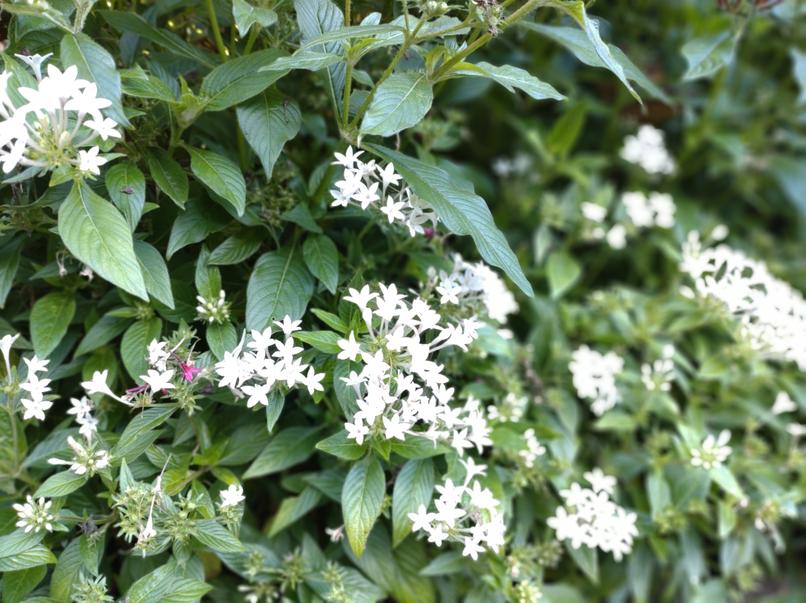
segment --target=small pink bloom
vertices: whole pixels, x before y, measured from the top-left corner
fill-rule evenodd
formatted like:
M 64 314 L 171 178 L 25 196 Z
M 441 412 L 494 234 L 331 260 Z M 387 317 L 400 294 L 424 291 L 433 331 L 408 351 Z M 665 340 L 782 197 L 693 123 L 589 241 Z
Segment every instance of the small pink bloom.
M 184 380 L 189 382 L 193 380 L 196 374 L 200 373 L 202 369 L 196 367 L 191 363 L 180 362 L 180 366 Z

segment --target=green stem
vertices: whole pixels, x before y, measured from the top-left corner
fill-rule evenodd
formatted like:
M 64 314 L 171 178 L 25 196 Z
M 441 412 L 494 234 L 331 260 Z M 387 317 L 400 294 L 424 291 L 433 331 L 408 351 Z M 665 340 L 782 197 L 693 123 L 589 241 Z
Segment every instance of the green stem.
M 225 61 L 229 58 L 229 53 L 223 39 L 214 6 L 212 0 L 205 0 L 205 3 L 217 48 L 220 55 Z
M 347 128 L 349 120 L 349 112 L 351 89 L 353 70 L 353 65 L 352 60 L 348 60 L 347 65 L 345 79 L 345 85 L 343 95 L 342 120 L 343 127 Z
M 257 39 L 259 34 L 259 27 L 253 25 L 250 30 L 245 47 L 243 53 L 245 55 L 249 54 Z
M 344 23 L 345 27 L 349 27 L 351 23 L 351 0 L 345 0 Z

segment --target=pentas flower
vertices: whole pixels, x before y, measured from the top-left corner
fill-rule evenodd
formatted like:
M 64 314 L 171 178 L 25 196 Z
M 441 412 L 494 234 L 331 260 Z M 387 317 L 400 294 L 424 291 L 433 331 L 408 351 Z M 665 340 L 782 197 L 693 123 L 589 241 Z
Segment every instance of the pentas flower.
M 13 507 L 17 514 L 18 520 L 15 525 L 24 530 L 25 533 L 33 532 L 37 533 L 43 530 L 49 532 L 53 532 L 53 523 L 56 517 L 49 511 L 53 502 L 41 497 L 36 500 L 30 495 L 27 495 L 25 504 L 13 504 Z
M 457 323 L 440 324 L 442 319 L 421 297 L 409 300 L 392 285 L 379 284 L 377 291 L 366 285 L 361 290 L 351 289 L 344 300 L 359 307 L 367 334 L 358 340 L 353 333 L 338 342 L 341 351 L 339 359 L 359 362 L 361 367 L 342 379 L 355 392 L 358 409 L 345 425 L 349 437 L 361 445 L 366 437 L 403 441 L 409 436 L 422 436 L 435 441 L 445 441 L 461 454 L 468 448 L 476 448 L 479 452 L 490 443 L 488 426 L 479 402 L 471 398 L 462 406 L 450 406 L 455 396 L 443 366 L 432 357 L 440 350 L 456 346 L 464 351 L 476 339 L 479 322 L 474 318 L 463 319 Z
M 666 149 L 664 132 L 650 125 L 642 125 L 635 135 L 626 136 L 620 157 L 629 162 L 638 165 L 650 174 L 672 174 L 676 167 L 673 159 Z
M 239 484 L 231 484 L 227 489 L 220 491 L 220 499 L 219 506 L 222 510 L 236 507 L 244 501 L 245 501 L 245 497 L 243 495 L 243 487 Z
M 546 453 L 546 448 L 539 441 L 536 436 L 534 429 L 530 428 L 524 432 L 523 436 L 525 443 L 525 447 L 518 452 L 519 455 L 525 467 L 529 468 L 533 468 L 538 457 L 542 456 Z
M 727 430 L 722 430 L 716 438 L 710 434 L 706 436 L 699 448 L 691 450 L 691 464 L 696 467 L 701 467 L 705 469 L 711 469 L 722 465 L 728 458 L 733 450 L 728 445 L 732 434 Z
M 662 357 L 651 363 L 646 363 L 641 366 L 641 376 L 642 382 L 648 391 L 670 392 L 674 369 L 674 364 L 673 357 L 675 353 L 674 345 L 664 345 L 662 352 Z
M 500 502 L 496 499 L 491 491 L 473 477 L 478 474 L 483 475 L 486 466 L 474 466 L 480 471 L 468 471 L 463 484 L 454 484 L 450 478 L 441 485 L 435 486 L 439 496 L 433 500 L 434 511 L 428 511 L 427 507 L 421 504 L 415 512 L 408 514 L 414 532 L 421 531 L 427 534 L 428 541 L 440 547 L 444 541 L 460 542 L 463 546 L 462 554 L 476 560 L 479 554 L 487 550 L 495 552 L 504 545 L 506 528 Z
M 428 270 L 429 279 L 428 288 L 433 288 L 438 296 L 441 304 L 455 305 L 469 310 L 474 313 L 484 315 L 499 323 L 504 323 L 509 315 L 518 311 L 518 305 L 515 298 L 499 275 L 483 262 L 472 263 L 464 261 L 461 255 L 454 254 L 452 272 L 438 271 L 433 267 Z
M 529 397 L 512 392 L 508 392 L 505 396 L 503 400 L 496 405 L 491 404 L 487 406 L 487 416 L 490 421 L 507 422 L 518 422 L 524 417 L 529 405 Z
M 102 448 L 98 448 L 89 441 L 85 444 L 79 443 L 73 436 L 68 436 L 67 443 L 73 452 L 73 456 L 72 460 L 65 460 L 53 457 L 49 459 L 48 463 L 52 465 L 64 465 L 68 466 L 70 471 L 80 476 L 85 475 L 92 476 L 109 466 L 111 460 L 108 451 Z
M 585 479 L 591 484 L 591 488 L 582 487 L 579 483 L 572 483 L 570 488 L 559 491 L 564 503 L 555 510 L 555 515 L 547 520 L 548 526 L 555 530 L 557 539 L 561 541 L 568 541 L 572 548 L 577 549 L 583 545 L 589 548 L 597 548 L 612 554 L 617 562 L 631 552 L 634 538 L 638 536 L 636 525 L 637 514 L 625 510 L 611 499 L 615 489 L 615 478 L 603 474 L 600 470 L 585 473 Z
M 785 282 L 772 275 L 765 263 L 751 259 L 743 253 L 723 244 L 704 250 L 698 233 L 692 231 L 683 247 L 683 258 L 679 268 L 692 279 L 693 288 L 682 288 L 681 293 L 689 297 L 697 296 L 713 302 L 715 306 L 734 318 L 738 325 L 738 334 L 754 350 L 763 355 L 795 362 L 801 370 L 806 370 L 806 301 L 801 293 Z
M 35 355 L 31 358 L 22 358 L 27 367 L 27 377 L 19 386 L 23 393 L 20 400 L 23 410 L 23 420 L 34 419 L 41 421 L 45 419 L 45 412 L 51 408 L 53 403 L 45 398 L 46 394 L 52 390 L 49 386 L 51 380 L 40 378 L 39 374 L 47 371 L 48 360 L 42 360 Z
M 80 426 L 79 431 L 89 443 L 97 430 L 98 420 L 94 417 L 92 413 L 94 406 L 93 400 L 86 396 L 79 398 L 70 398 L 71 407 L 66 413 L 70 415 L 74 415 L 76 423 Z
M 218 297 L 206 298 L 200 295 L 196 299 L 198 303 L 196 309 L 199 319 L 210 324 L 222 324 L 228 321 L 230 316 L 230 309 L 229 304 L 226 300 L 226 295 L 223 289 L 219 290 Z
M 624 367 L 623 359 L 613 352 L 602 354 L 584 345 L 573 352 L 569 368 L 572 374 L 573 384 L 579 397 L 590 401 L 592 413 L 600 416 L 620 402 L 621 396 L 616 384 L 616 378 L 622 371 Z
M 19 338 L 20 334 L 5 334 L 0 340 L 0 353 L 3 357 L 6 373 L 6 378 L 11 379 L 11 350 L 15 341 Z
M 215 371 L 219 378 L 218 386 L 228 387 L 240 396 L 247 398 L 247 407 L 268 406 L 271 393 L 285 388 L 289 389 L 299 386 L 304 386 L 312 396 L 316 391 L 325 391 L 321 382 L 325 375 L 317 372 L 300 358 L 305 348 L 298 346 L 292 334 L 299 329 L 300 322 L 286 316 L 283 321 L 273 322 L 283 333 L 282 338 L 274 336 L 271 325 L 262 331 L 252 330 L 249 336 L 244 335 L 234 350 L 225 352 L 223 359 L 215 365 Z
M 42 63 L 48 58 L 43 56 L 24 57 L 18 56 L 31 66 L 36 80 L 36 87 L 20 86 L 15 91 L 26 100 L 19 107 L 12 102 L 9 93 L 9 82 L 13 75 L 10 71 L 0 72 L 0 162 L 5 173 L 9 173 L 18 166 L 34 168 L 41 172 L 70 167 L 85 175 L 97 175 L 107 160 L 100 152 L 99 140 L 122 138 L 116 122 L 102 112 L 113 104 L 110 100 L 98 96 L 97 84 L 77 77 L 79 72 L 75 65 L 67 66 L 63 71 L 49 63 L 46 76 L 42 76 Z
M 782 391 L 777 394 L 771 410 L 772 414 L 778 415 L 796 411 L 798 407 L 787 392 Z
M 430 223 L 435 228 L 438 221 L 437 215 L 429 204 L 414 194 L 402 181 L 402 177 L 395 172 L 394 165 L 390 163 L 382 167 L 373 160 L 366 162 L 359 159 L 364 151 L 355 151 L 349 146 L 345 154 L 335 153 L 336 160 L 332 163 L 344 167 L 343 178 L 335 183 L 336 188 L 330 191 L 333 199 L 331 207 L 346 207 L 352 204 L 364 210 L 372 209 L 381 214 L 381 218 L 390 224 L 398 223 L 406 227 L 411 236 L 424 233 Z
M 652 192 L 647 195 L 642 192 L 627 192 L 622 195 L 621 200 L 630 221 L 638 229 L 658 227 L 668 229 L 673 227 L 675 223 L 676 206 L 672 197 L 669 193 Z

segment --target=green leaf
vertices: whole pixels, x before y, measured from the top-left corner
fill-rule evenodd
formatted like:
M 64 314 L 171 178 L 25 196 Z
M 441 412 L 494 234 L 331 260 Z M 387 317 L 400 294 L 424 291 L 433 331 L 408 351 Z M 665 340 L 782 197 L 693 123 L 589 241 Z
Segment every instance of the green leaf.
M 225 352 L 233 350 L 237 346 L 238 340 L 238 336 L 235 327 L 229 322 L 222 324 L 208 324 L 206 330 L 206 340 L 211 351 L 217 360 L 223 358 Z
M 350 330 L 347 324 L 335 314 L 316 308 L 312 309 L 313 314 L 328 326 L 338 332 L 344 334 L 348 334 L 349 330 Z
M 405 463 L 396 478 L 393 491 L 392 503 L 393 547 L 399 544 L 411 533 L 412 523 L 408 517 L 409 513 L 416 512 L 420 505 L 428 507 L 430 502 L 435 480 L 432 460 L 428 459 L 421 460 L 410 460 Z
M 720 465 L 709 470 L 709 473 L 712 479 L 727 493 L 739 499 L 744 499 L 746 496 L 738 481 L 729 468 L 723 465 Z
M 433 206 L 440 219 L 451 232 L 460 235 L 471 235 L 483 259 L 488 263 L 502 269 L 524 293 L 533 297 L 533 291 L 520 266 L 517 258 L 510 248 L 502 232 L 496 227 L 489 209 L 483 199 L 475 193 L 470 185 L 464 182 L 459 182 L 443 170 L 384 147 L 368 144 L 370 150 L 385 160 L 391 162 L 413 190 L 415 194 Z
M 425 437 L 408 435 L 404 441 L 394 440 L 391 445 L 391 451 L 405 458 L 410 459 L 424 459 L 440 455 L 450 451 L 450 449 L 443 444 L 439 444 Z
M 579 568 L 583 571 L 594 584 L 599 583 L 599 570 L 597 549 L 585 546 L 577 548 L 572 547 L 566 541 L 566 550 Z
M 134 240 L 134 250 L 141 268 L 146 288 L 149 294 L 155 299 L 172 309 L 175 307 L 169 272 L 165 261 L 155 247 L 142 240 Z
M 80 545 L 80 538 L 75 538 L 67 545 L 60 555 L 50 580 L 50 589 L 49 594 L 51 598 L 62 603 L 70 603 L 73 585 L 78 579 L 83 564 L 81 556 Z
M 313 453 L 314 447 L 318 439 L 321 428 L 290 427 L 277 433 L 245 472 L 242 478 L 247 479 L 273 474 L 303 462 Z
M 460 63 L 455 72 L 466 76 L 490 78 L 511 92 L 520 89 L 535 100 L 543 100 L 547 99 L 564 100 L 566 97 L 560 93 L 551 85 L 540 80 L 523 69 L 510 65 L 496 66 L 486 62 L 481 62 L 474 64 Z
M 325 68 L 345 60 L 341 55 L 302 49 L 287 57 L 281 57 L 261 69 L 267 71 L 282 71 L 286 73 L 291 70 L 300 69 L 311 71 L 318 71 Z
M 246 36 L 253 25 L 257 24 L 263 28 L 267 28 L 276 23 L 278 18 L 276 12 L 268 8 L 254 7 L 244 0 L 233 0 L 232 6 L 233 16 L 236 26 L 241 37 Z
M 231 107 L 255 96 L 263 91 L 285 74 L 282 72 L 261 70 L 261 68 L 270 64 L 285 54 L 282 50 L 271 48 L 232 59 L 214 69 L 203 79 L 199 93 L 206 98 L 206 110 L 211 111 L 218 111 Z
M 170 103 L 176 101 L 174 93 L 170 87 L 160 79 L 152 75 L 145 72 L 139 65 L 135 65 L 134 67 L 120 71 L 123 88 L 123 94 L 139 98 L 143 98 L 157 100 Z
M 272 433 L 281 414 L 285 403 L 285 396 L 279 389 L 275 389 L 268 395 L 268 403 L 266 407 L 266 428 L 268 433 Z
M 590 40 L 584 32 L 572 27 L 546 25 L 525 21 L 519 21 L 520 25 L 547 37 L 560 44 L 572 53 L 583 63 L 591 67 L 609 69 L 599 56 Z M 618 47 L 608 43 L 607 47 L 616 61 L 621 64 L 627 77 L 642 88 L 652 96 L 668 104 L 673 103 L 668 95 L 648 78 Z
M 346 534 L 351 548 L 355 555 L 359 557 L 363 554 L 369 534 L 381 512 L 385 493 L 385 479 L 384 472 L 379 462 L 374 456 L 368 455 L 362 460 L 356 463 L 351 467 L 344 484 L 342 492 L 342 511 Z
M 139 376 L 146 373 L 148 367 L 147 360 L 147 348 L 149 343 L 160 336 L 162 325 L 160 318 L 152 318 L 134 322 L 124 333 L 121 343 L 120 353 L 124 366 L 131 377 L 140 383 Z
M 583 129 L 587 114 L 587 107 L 581 102 L 574 105 L 559 118 L 555 122 L 552 128 L 546 138 L 546 146 L 551 153 L 560 158 L 563 159 L 569 154 Z
M 200 543 L 216 551 L 226 553 L 232 553 L 244 551 L 244 546 L 230 531 L 214 520 L 210 519 L 197 520 L 194 524 L 193 535 Z
M 301 331 L 294 334 L 294 338 L 310 345 L 316 349 L 329 354 L 335 354 L 339 352 L 340 348 L 337 342 L 341 339 L 340 335 L 334 332 L 325 330 L 317 331 Z
M 379 86 L 363 118 L 361 129 L 362 134 L 373 134 L 383 136 L 391 136 L 420 122 L 430 110 L 433 99 L 432 86 L 427 80 L 424 74 L 417 72 L 395 72 Z
M 323 234 L 321 235 L 311 235 L 306 238 L 303 247 L 303 258 L 308 269 L 316 278 L 320 280 L 331 293 L 335 294 L 339 276 L 338 253 L 336 246 L 330 238 Z
M 546 270 L 552 297 L 556 299 L 560 297 L 574 285 L 581 275 L 581 268 L 576 260 L 565 251 L 559 250 L 551 253 L 547 261 Z
M 191 45 L 179 36 L 171 32 L 152 26 L 139 15 L 132 11 L 103 10 L 98 11 L 110 26 L 121 32 L 131 32 L 160 46 L 177 56 L 190 59 L 208 67 L 213 67 L 218 59 L 213 55 Z
M 458 551 L 451 551 L 440 554 L 433 559 L 419 572 L 421 576 L 433 577 L 453 574 L 463 571 L 467 566 L 465 559 Z
M 139 578 L 129 589 L 125 598 L 128 603 L 195 603 L 211 590 L 211 587 L 202 581 L 191 577 L 186 577 L 180 574 L 174 562 L 170 562 Z
M 202 241 L 210 234 L 218 231 L 225 227 L 230 218 L 219 205 L 214 203 L 206 203 L 197 199 L 190 199 L 184 212 L 180 213 L 174 222 L 170 234 L 166 253 L 166 257 L 170 259 L 174 253 L 188 245 Z
M 723 68 L 732 58 L 735 46 L 729 31 L 723 31 L 715 34 L 690 40 L 683 45 L 681 51 L 689 64 L 682 80 L 687 81 L 710 77 Z
M 583 30 L 591 44 L 594 51 L 604 66 L 617 76 L 634 98 L 640 103 L 642 102 L 640 97 L 631 85 L 620 62 L 614 56 L 610 48 L 601 38 L 598 21 L 590 18 L 587 14 L 584 0 L 569 1 L 565 0 L 555 0 L 550 4 L 561 9 L 571 16 Z
M 58 231 L 68 250 L 78 259 L 91 267 L 96 274 L 128 292 L 144 300 L 148 299 L 144 281 L 133 247 L 133 241 L 129 225 L 117 209 L 110 203 L 93 192 L 86 184 L 76 183 L 59 209 L 58 216 Z
M 56 348 L 63 338 L 75 314 L 76 306 L 74 294 L 64 291 L 57 291 L 48 294 L 39 299 L 33 306 L 30 317 L 30 331 L 35 353 L 41 358 L 46 358 Z
M 127 161 L 116 162 L 105 174 L 105 183 L 109 197 L 124 216 L 133 232 L 142 215 L 145 202 L 145 179 L 143 174 L 134 163 Z
M 0 557 L 0 572 L 8 572 L 17 571 L 48 564 L 56 563 L 56 558 L 50 550 L 45 546 L 41 544 L 37 544 L 14 555 L 4 556 Z
M 317 449 L 342 459 L 350 461 L 359 459 L 364 453 L 364 448 L 352 440 L 347 437 L 347 432 L 341 429 L 340 431 L 320 441 L 316 445 Z
M 277 90 L 270 90 L 237 107 L 236 114 L 239 125 L 248 143 L 261 162 L 267 178 L 271 178 L 274 166 L 285 144 L 297 135 L 301 126 L 301 114 L 297 103 L 293 100 L 285 98 Z
M 313 279 L 304 264 L 300 252 L 282 248 L 265 254 L 258 258 L 247 285 L 246 323 L 247 329 L 263 330 L 273 319 L 281 319 L 288 314 L 293 319 L 301 318 L 313 293 Z
M 78 475 L 70 470 L 66 470 L 50 476 L 45 482 L 41 484 L 35 493 L 35 497 L 44 497 L 49 498 L 66 496 L 83 486 L 87 481 L 88 477 L 85 475 Z
M 793 65 L 793 76 L 798 85 L 800 92 L 798 99 L 799 103 L 806 103 L 806 53 L 802 52 L 794 47 L 790 49 Z
M 149 149 L 146 154 L 146 159 L 151 176 L 159 188 L 181 208 L 184 208 L 188 199 L 189 189 L 188 177 L 185 171 L 171 156 L 168 152 L 161 149 Z
M 124 460 L 130 463 L 141 454 L 153 439 L 153 432 L 167 420 L 175 410 L 175 405 L 156 405 L 147 408 L 133 418 L 126 427 L 113 450 L 112 454 L 115 459 Z
M 4 308 L 7 297 L 14 284 L 15 279 L 19 267 L 24 239 L 19 237 L 0 248 L 0 309 Z
M 647 475 L 646 482 L 646 486 L 653 520 L 657 520 L 666 508 L 670 506 L 672 502 L 671 495 L 671 490 L 663 475 L 662 471 L 655 471 Z
M 256 230 L 251 230 L 247 231 L 241 231 L 227 238 L 211 252 L 207 261 L 208 265 L 236 265 L 241 263 L 258 251 L 262 242 L 262 235 Z
M 96 84 L 98 91 L 98 96 L 110 100 L 112 104 L 105 111 L 109 116 L 124 127 L 130 125 L 121 105 L 121 80 L 116 68 L 114 59 L 109 52 L 86 35 L 82 33 L 64 35 L 61 41 L 60 48 L 60 58 L 63 65 L 76 65 L 80 77 Z
M 212 151 L 188 148 L 191 158 L 191 168 L 194 175 L 203 183 L 216 194 L 228 202 L 236 211 L 239 216 L 243 215 L 245 209 L 246 195 L 246 187 L 243 175 L 237 165 L 227 158 Z
M 341 10 L 330 0 L 294 0 L 294 7 L 300 32 L 301 32 L 303 45 L 326 33 L 342 29 L 344 25 L 344 16 Z M 340 108 L 339 100 L 345 84 L 346 66 L 343 62 L 329 67 L 325 73 L 327 90 L 333 107 L 339 112 Z M 341 54 L 341 42 L 335 41 L 311 46 L 311 50 L 334 54 Z
M 3 603 L 18 603 L 40 583 L 47 573 L 47 569 L 46 564 L 26 569 L 6 572 L 3 577 L 2 583 Z
M 99 319 L 87 332 L 75 350 L 74 357 L 78 357 L 82 355 L 93 351 L 108 343 L 113 339 L 125 331 L 132 319 L 127 318 L 123 318 L 106 314 Z
M 303 489 L 299 496 L 289 497 L 283 499 L 277 512 L 271 521 L 270 527 L 268 533 L 268 537 L 271 538 L 287 527 L 293 524 L 321 503 L 323 498 L 322 494 L 315 488 L 310 486 Z

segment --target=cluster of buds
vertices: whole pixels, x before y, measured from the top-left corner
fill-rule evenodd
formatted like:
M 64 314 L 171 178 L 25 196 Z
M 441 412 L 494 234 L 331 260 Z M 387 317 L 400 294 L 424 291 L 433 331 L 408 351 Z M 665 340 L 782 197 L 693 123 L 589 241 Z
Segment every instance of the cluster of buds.
M 497 36 L 500 32 L 499 26 L 503 19 L 503 7 L 495 0 L 473 0 L 472 5 L 475 7 L 475 11 L 478 18 L 486 27 L 491 36 Z
M 229 321 L 230 315 L 230 305 L 226 300 L 225 290 L 220 289 L 217 297 L 206 298 L 200 295 L 196 299 L 198 303 L 196 310 L 199 320 L 203 321 L 209 324 L 223 324 Z

